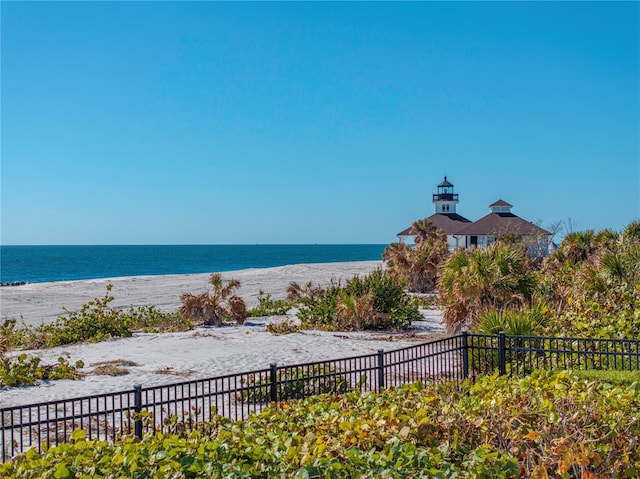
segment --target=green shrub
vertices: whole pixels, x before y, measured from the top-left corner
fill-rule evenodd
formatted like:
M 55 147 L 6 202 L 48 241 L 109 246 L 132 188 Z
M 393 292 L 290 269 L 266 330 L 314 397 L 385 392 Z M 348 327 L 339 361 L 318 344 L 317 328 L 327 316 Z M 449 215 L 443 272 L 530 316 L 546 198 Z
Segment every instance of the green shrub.
M 580 298 L 568 297 L 566 306 L 562 312 L 554 316 L 553 321 L 549 321 L 542 330 L 542 334 L 553 336 L 562 336 L 613 339 L 634 339 L 640 337 L 640 289 L 636 297 L 628 291 L 608 297 L 603 297 L 598 300 L 585 300 Z
M 220 478 L 224 477 L 421 478 L 495 478 L 544 477 L 563 479 L 639 477 L 640 453 L 637 442 L 640 432 L 640 384 L 619 387 L 580 379 L 567 372 L 536 372 L 526 378 L 484 377 L 473 384 L 418 384 L 386 390 L 382 394 L 349 392 L 340 396 L 330 394 L 312 397 L 293 403 L 279 403 L 240 423 L 217 417 L 197 430 L 150 435 L 141 440 L 124 438 L 111 445 L 99 440 L 86 441 L 82 431 L 74 432 L 74 442 L 52 448 L 41 455 L 32 450 L 0 466 L 0 476 L 8 478 L 123 477 Z
M 63 357 L 59 357 L 57 363 L 50 365 L 42 365 L 40 357 L 29 357 L 24 352 L 18 356 L 14 357 L 10 357 L 4 354 L 0 354 L 0 387 L 17 387 L 33 385 L 42 380 L 71 379 L 77 379 L 82 376 L 78 370 L 84 366 L 83 361 L 77 361 L 74 365 L 70 364 L 68 358 Z
M 509 310 L 491 310 L 482 314 L 473 329 L 474 332 L 481 334 L 496 334 L 502 331 L 511 336 L 533 336 L 544 325 L 547 315 L 547 311 L 545 307 L 539 305 L 519 311 Z
M 131 329 L 134 331 L 147 332 L 173 332 L 188 331 L 194 328 L 193 323 L 178 312 L 166 312 L 160 311 L 156 306 L 143 306 L 136 308 L 131 308 L 125 312 L 123 310 L 120 314 L 125 314 L 131 317 Z
M 17 321 L 14 319 L 6 319 L 0 326 L 0 353 L 8 351 L 25 344 L 30 332 L 26 326 L 19 328 L 17 326 Z
M 193 329 L 193 323 L 176 312 L 163 312 L 153 306 L 144 306 L 123 310 L 110 307 L 110 303 L 115 299 L 110 293 L 113 286 L 109 283 L 104 298 L 95 298 L 82 306 L 79 311 L 70 311 L 63 307 L 66 314 L 57 318 L 53 323 L 44 324 L 32 329 L 27 327 L 17 328 L 14 320 L 5 321 L 1 330 L 3 342 L 10 348 L 21 347 L 32 349 L 49 348 L 67 344 L 83 342 L 97 342 L 115 338 L 132 336 L 135 331 L 147 332 L 182 331 Z
M 338 286 L 333 286 L 314 296 L 304 298 L 298 314 L 304 328 L 316 328 L 328 330 L 361 330 L 404 329 L 413 321 L 421 318 L 417 303 L 404 290 L 405 285 L 400 279 L 390 276 L 379 268 L 363 278 L 356 276 L 348 281 L 344 287 Z M 366 304 L 371 296 L 373 300 L 372 308 L 358 303 L 366 298 Z M 366 310 L 368 314 L 361 314 Z
M 281 300 L 273 300 L 271 294 L 265 294 L 263 290 L 259 290 L 258 301 L 258 305 L 255 307 L 248 310 L 248 317 L 279 316 L 284 315 L 297 303 L 293 301 Z
M 317 295 L 304 298 L 303 303 L 299 309 L 297 316 L 301 321 L 303 328 L 315 328 L 329 330 L 335 329 L 335 317 L 341 288 L 337 286 L 329 288 L 325 291 L 317 294 Z

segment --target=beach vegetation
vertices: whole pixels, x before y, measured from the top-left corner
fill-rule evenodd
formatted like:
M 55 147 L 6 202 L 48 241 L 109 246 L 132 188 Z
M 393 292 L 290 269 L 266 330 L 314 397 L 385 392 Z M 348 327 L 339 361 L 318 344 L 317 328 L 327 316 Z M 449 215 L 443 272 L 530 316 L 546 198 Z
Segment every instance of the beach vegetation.
M 135 331 L 179 331 L 193 329 L 192 323 L 178 313 L 165 313 L 152 306 L 133 308 L 123 310 L 109 306 L 114 299 L 110 293 L 113 285 L 107 284 L 105 297 L 95 298 L 82 306 L 79 311 L 70 311 L 63 307 L 66 314 L 59 317 L 52 323 L 31 327 L 25 324 L 18 326 L 15 319 L 5 320 L 0 327 L 0 387 L 14 387 L 32 385 L 44 380 L 67 379 L 77 379 L 81 377 L 80 369 L 84 366 L 81 360 L 71 363 L 67 356 L 60 356 L 55 364 L 42 364 L 41 358 L 23 353 L 15 355 L 7 354 L 16 349 L 40 349 L 81 342 L 97 342 L 120 337 L 131 337 Z
M 537 371 L 527 377 L 487 376 L 461 386 L 449 383 L 413 384 L 376 393 L 347 392 L 338 396 L 333 393 L 310 397 L 300 401 L 275 403 L 240 423 L 217 416 L 201 427 L 148 434 L 141 440 L 127 436 L 111 444 L 99 439 L 87 440 L 83 431 L 75 431 L 73 442 L 53 447 L 40 454 L 32 449 L 1 465 L 0 475 L 7 478 L 122 477 L 222 478 L 231 477 L 353 478 L 357 477 L 414 478 L 510 478 L 527 477 L 560 479 L 611 478 L 638 477 L 640 470 L 640 391 L 638 383 L 617 385 L 582 379 L 566 371 L 552 372 Z
M 89 374 L 111 376 L 122 376 L 130 373 L 129 367 L 136 367 L 141 365 L 131 360 L 119 359 L 114 359 L 116 360 L 103 361 L 91 364 L 90 366 L 94 368 Z
M 297 303 L 294 301 L 281 299 L 275 300 L 273 299 L 271 294 L 265 294 L 263 290 L 259 290 L 258 298 L 258 305 L 248 310 L 247 315 L 249 317 L 257 317 L 280 316 L 288 314 L 286 313 Z
M 530 305 L 536 283 L 529 259 L 523 249 L 497 242 L 486 248 L 474 248 L 455 251 L 443 265 L 438 285 L 440 297 L 445 306 L 443 318 L 449 330 L 454 332 L 473 328 L 482 314 L 492 310 L 516 310 Z
M 401 242 L 392 243 L 384 250 L 383 259 L 386 263 L 390 274 L 399 278 L 406 283 L 409 291 L 423 293 L 435 291 L 440 267 L 449 254 L 446 235 L 443 230 L 436 227 L 427 218 L 413 222 L 412 229 L 414 235 L 415 247 Z
M 590 381 L 596 381 L 609 384 L 615 386 L 630 386 L 634 384 L 640 384 L 640 370 L 605 370 L 601 369 L 597 370 L 591 369 L 585 370 L 577 370 L 573 372 L 574 375 L 580 378 Z
M 424 294 L 412 294 L 412 298 L 416 301 L 420 308 L 433 310 L 438 309 L 444 309 L 443 305 L 440 303 L 440 299 L 438 293 L 428 293 Z
M 209 276 L 209 289 L 197 295 L 184 292 L 181 297 L 182 305 L 180 309 L 180 314 L 197 324 L 219 327 L 228 324 L 243 324 L 247 317 L 247 309 L 245 301 L 233 293 L 241 286 L 240 281 L 235 279 L 223 280 L 221 273 L 214 273 Z
M 62 379 L 79 379 L 82 375 L 79 370 L 85 366 L 81 359 L 72 364 L 67 356 L 59 356 L 55 364 L 42 364 L 41 358 L 36 356 L 28 356 L 25 352 L 15 356 L 8 355 L 4 352 L 0 352 L 0 388 L 6 388 L 28 386 L 32 386 L 42 381 Z
M 129 374 L 130 370 L 117 364 L 113 363 L 114 364 L 104 364 L 96 366 L 90 373 L 94 375 L 115 376 L 120 376 Z
M 373 319 L 375 322 L 374 296 L 372 292 L 363 293 L 359 295 L 354 292 L 341 291 L 335 314 L 335 318 L 338 330 L 360 330 L 365 329 L 367 323 Z
M 65 314 L 57 318 L 54 322 L 45 324 L 32 328 L 25 326 L 18 328 L 13 324 L 5 323 L 2 333 L 8 336 L 7 340 L 12 346 L 33 349 L 49 348 L 67 344 L 86 342 L 98 342 L 110 339 L 131 336 L 136 332 L 183 331 L 192 329 L 193 325 L 188 319 L 175 312 L 163 312 L 152 306 L 130 308 L 126 310 L 115 308 L 109 304 L 115 299 L 111 294 L 113 284 L 107 284 L 105 296 L 101 298 L 95 298 L 82 306 L 79 311 L 71 311 L 63 307 Z
M 444 319 L 450 331 L 470 329 L 476 332 L 491 334 L 503 331 L 510 335 L 575 337 L 611 339 L 640 338 L 640 222 L 632 221 L 623 230 L 616 232 L 608 229 L 597 232 L 591 230 L 569 233 L 555 251 L 542 261 L 532 261 L 520 246 L 499 241 L 487 248 L 455 251 L 441 267 L 439 279 L 439 296 L 444 308 Z
M 291 281 L 286 290 L 287 299 L 297 304 L 298 303 L 305 299 L 314 297 L 326 293 L 326 288 L 324 288 L 309 281 L 302 285 L 295 281 Z M 332 281 L 331 286 L 339 286 L 339 282 Z
M 266 330 L 272 334 L 277 335 L 283 335 L 296 333 L 301 331 L 302 329 L 300 325 L 295 323 L 290 319 L 287 318 L 281 321 L 274 322 L 266 324 Z
M 494 335 L 503 332 L 510 336 L 532 336 L 550 320 L 550 312 L 546 306 L 542 304 L 534 304 L 529 307 L 518 310 L 499 310 L 493 309 L 481 314 L 474 328 L 474 332 L 481 334 Z
M 640 337 L 640 233 L 640 222 L 634 220 L 618 233 L 610 230 L 577 232 L 567 235 L 556 251 L 545 260 L 541 268 L 536 296 L 547 304 L 553 313 L 553 321 L 549 321 L 537 331 L 541 334 L 618 339 Z
M 150 306 L 141 306 L 137 308 L 131 308 L 124 313 L 131 317 L 132 323 L 131 328 L 132 332 L 151 333 L 179 332 L 192 330 L 194 326 L 192 322 L 177 311 L 162 311 L 151 304 Z
M 404 329 L 413 321 L 421 318 L 417 304 L 405 291 L 406 284 L 397 277 L 391 275 L 379 268 L 364 277 L 356 276 L 347 281 L 345 286 L 335 285 L 329 287 L 321 293 L 304 297 L 297 313 L 303 328 L 314 328 L 334 331 Z
M 171 366 L 166 366 L 153 371 L 154 374 L 174 376 L 181 377 L 188 377 L 192 375 L 195 371 L 191 370 L 177 370 Z

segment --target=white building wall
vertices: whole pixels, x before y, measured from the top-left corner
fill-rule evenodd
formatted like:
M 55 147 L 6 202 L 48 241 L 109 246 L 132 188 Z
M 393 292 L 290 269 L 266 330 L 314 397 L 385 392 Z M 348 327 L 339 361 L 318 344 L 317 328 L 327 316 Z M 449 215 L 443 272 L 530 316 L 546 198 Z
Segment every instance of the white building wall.
M 454 202 L 448 202 L 442 201 L 444 202 L 434 202 L 435 206 L 435 212 L 443 214 L 456 213 L 456 203 Z

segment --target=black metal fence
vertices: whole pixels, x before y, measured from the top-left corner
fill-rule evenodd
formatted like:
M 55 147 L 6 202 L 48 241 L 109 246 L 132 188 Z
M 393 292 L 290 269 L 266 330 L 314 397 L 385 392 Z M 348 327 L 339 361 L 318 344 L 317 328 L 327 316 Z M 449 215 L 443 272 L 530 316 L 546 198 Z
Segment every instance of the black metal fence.
M 86 437 L 112 441 L 121 436 L 133 434 L 141 438 L 145 432 L 176 431 L 207 423 L 215 414 L 234 420 L 241 420 L 271 404 L 323 393 L 344 393 L 352 391 L 375 391 L 414 382 L 453 381 L 459 383 L 464 379 L 498 371 L 502 374 L 525 374 L 534 369 L 597 369 L 640 370 L 640 340 L 606 340 L 577 338 L 519 337 L 462 333 L 446 338 L 391 351 L 379 351 L 373 354 L 303 364 L 280 366 L 272 363 L 269 368 L 217 377 L 151 387 L 134 386 L 131 390 L 64 400 L 4 408 L 0 409 L 2 462 L 34 446 L 38 451 L 68 441 L 76 430 L 83 430 Z
M 624 339 L 618 340 L 608 339 L 560 337 L 518 336 L 508 336 L 502 332 L 496 335 L 464 334 L 466 356 L 464 377 L 473 378 L 480 374 L 489 374 L 497 371 L 501 374 L 522 375 L 527 374 L 536 369 L 555 370 L 561 369 L 584 370 L 615 370 L 622 371 L 640 370 L 640 339 Z

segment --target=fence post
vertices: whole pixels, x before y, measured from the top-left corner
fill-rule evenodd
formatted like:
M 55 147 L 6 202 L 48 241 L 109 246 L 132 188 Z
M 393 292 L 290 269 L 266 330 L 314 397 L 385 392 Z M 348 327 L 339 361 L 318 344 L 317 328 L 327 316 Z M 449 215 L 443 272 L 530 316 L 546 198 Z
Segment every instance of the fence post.
M 134 384 L 134 410 L 135 414 L 134 429 L 134 434 L 138 439 L 142 439 L 142 421 L 140 415 L 142 411 L 142 386 L 139 384 Z
M 500 331 L 498 334 L 498 347 L 499 375 L 506 375 L 506 335 L 504 331 Z
M 385 387 L 385 373 L 384 350 L 380 349 L 377 353 L 378 353 L 378 392 L 381 392 Z
M 468 333 L 465 329 L 462 333 L 463 363 L 463 378 L 468 380 L 469 376 L 469 354 L 468 337 Z
M 277 402 L 277 363 L 270 363 L 270 398 L 271 402 Z

